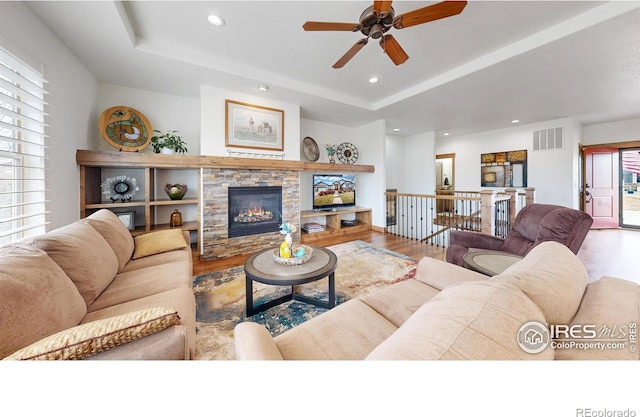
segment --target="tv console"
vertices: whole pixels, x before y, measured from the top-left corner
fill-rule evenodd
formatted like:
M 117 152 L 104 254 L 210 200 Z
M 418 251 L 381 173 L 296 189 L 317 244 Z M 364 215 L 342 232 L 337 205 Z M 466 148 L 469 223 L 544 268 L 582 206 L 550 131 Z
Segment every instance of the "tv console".
M 313 218 L 325 217 L 325 230 L 320 232 L 309 233 L 303 230 L 301 232 L 301 243 L 312 243 L 327 237 L 334 236 L 341 236 L 364 231 L 372 230 L 372 209 L 360 207 L 350 207 L 348 208 L 340 208 L 329 211 L 313 210 L 300 211 L 300 219 L 301 225 L 308 222 L 311 222 Z M 355 225 L 351 226 L 343 226 L 341 217 L 346 214 L 355 214 Z

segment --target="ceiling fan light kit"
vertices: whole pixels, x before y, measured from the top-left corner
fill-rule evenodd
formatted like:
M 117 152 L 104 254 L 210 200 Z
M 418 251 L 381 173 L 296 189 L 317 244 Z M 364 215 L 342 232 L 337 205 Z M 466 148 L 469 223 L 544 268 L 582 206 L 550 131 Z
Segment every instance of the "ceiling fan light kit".
M 303 26 L 304 31 L 340 31 L 361 32 L 365 37 L 357 42 L 334 64 L 332 68 L 341 68 L 355 56 L 368 42 L 369 38 L 380 40 L 380 44 L 383 50 L 389 57 L 395 65 L 399 65 L 407 61 L 409 57 L 394 37 L 390 34 L 386 34 L 391 28 L 402 29 L 460 14 L 466 5 L 467 1 L 445 1 L 408 12 L 402 15 L 396 16 L 391 1 L 374 1 L 373 5 L 368 7 L 361 15 L 358 23 L 321 22 L 313 21 L 307 21 Z

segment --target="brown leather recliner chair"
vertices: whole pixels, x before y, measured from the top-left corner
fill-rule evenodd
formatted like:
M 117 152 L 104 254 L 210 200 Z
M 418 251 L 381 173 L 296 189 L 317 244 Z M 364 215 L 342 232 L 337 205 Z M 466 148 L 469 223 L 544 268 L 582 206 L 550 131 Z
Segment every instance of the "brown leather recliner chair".
M 463 257 L 469 250 L 488 250 L 501 251 L 521 256 L 525 256 L 533 247 L 544 241 L 554 241 L 562 243 L 577 254 L 593 222 L 591 216 L 584 212 L 562 206 L 546 204 L 530 204 L 521 209 L 515 219 L 510 231 L 504 239 L 476 232 L 456 231 L 450 231 L 450 244 L 446 251 L 446 261 L 453 264 L 464 266 Z

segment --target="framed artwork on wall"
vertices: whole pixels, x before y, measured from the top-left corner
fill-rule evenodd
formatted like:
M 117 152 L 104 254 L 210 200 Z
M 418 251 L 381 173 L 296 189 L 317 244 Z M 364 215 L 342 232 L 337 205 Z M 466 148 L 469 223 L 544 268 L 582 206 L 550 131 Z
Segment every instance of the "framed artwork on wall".
M 226 146 L 233 147 L 273 150 L 280 151 L 284 150 L 284 111 L 277 109 L 229 100 L 225 100 L 225 126 Z
M 129 230 L 134 230 L 135 228 L 135 214 L 134 210 L 129 212 L 123 212 L 115 213 L 118 217 Z
M 527 150 L 519 150 L 503 152 L 481 154 L 481 187 L 513 187 L 518 188 L 523 187 L 527 187 Z

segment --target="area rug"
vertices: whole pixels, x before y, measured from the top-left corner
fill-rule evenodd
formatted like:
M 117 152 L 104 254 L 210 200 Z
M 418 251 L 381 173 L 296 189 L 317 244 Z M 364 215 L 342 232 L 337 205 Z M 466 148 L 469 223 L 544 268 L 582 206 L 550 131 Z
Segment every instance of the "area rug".
M 274 337 L 289 329 L 326 311 L 327 309 L 297 301 L 290 301 L 247 318 L 245 312 L 245 277 L 242 265 L 225 270 L 201 275 L 194 277 L 193 287 L 196 299 L 196 341 L 195 360 L 234 360 L 233 328 L 240 322 L 249 320 L 264 325 Z M 337 268 L 335 273 L 336 293 L 336 303 L 339 304 L 358 296 L 371 293 L 393 283 L 414 277 L 417 261 L 409 257 L 375 246 L 363 241 L 353 241 L 328 247 L 337 255 Z M 272 286 L 254 282 L 254 300 L 255 306 L 291 291 L 289 287 Z M 297 287 L 299 292 L 310 297 L 327 300 L 328 278 L 324 278 L 318 281 Z

